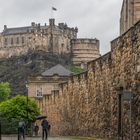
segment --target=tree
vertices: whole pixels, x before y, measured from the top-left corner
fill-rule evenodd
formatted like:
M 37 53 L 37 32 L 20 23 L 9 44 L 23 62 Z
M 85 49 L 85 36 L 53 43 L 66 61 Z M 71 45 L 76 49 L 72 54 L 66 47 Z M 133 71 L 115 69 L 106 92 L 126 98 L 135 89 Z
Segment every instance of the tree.
M 0 102 L 7 100 L 10 93 L 11 92 L 10 87 L 8 82 L 2 83 L 4 82 L 0 83 Z
M 13 130 L 16 130 L 18 125 L 18 123 L 21 119 L 21 118 L 25 120 L 29 123 L 35 120 L 38 115 L 40 114 L 39 109 L 37 106 L 37 105 L 34 99 L 28 98 L 28 109 L 27 106 L 27 98 L 26 96 L 22 96 L 18 95 L 19 96 L 16 96 L 8 100 L 4 101 L 0 103 L 0 121 L 1 119 L 4 127 L 2 128 L 6 128 L 5 131 L 5 132 L 9 133 L 13 133 Z M 27 110 L 28 112 L 28 119 L 27 116 Z M 10 132 L 9 130 L 10 128 Z

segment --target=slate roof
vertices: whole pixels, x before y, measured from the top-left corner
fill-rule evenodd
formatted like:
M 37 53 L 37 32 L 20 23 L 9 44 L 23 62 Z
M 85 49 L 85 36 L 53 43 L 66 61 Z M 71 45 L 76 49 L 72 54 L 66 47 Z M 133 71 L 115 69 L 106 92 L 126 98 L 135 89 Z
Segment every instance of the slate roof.
M 9 28 L 5 29 L 3 32 L 4 35 L 17 34 L 23 33 L 27 33 L 33 29 L 33 27 L 31 26 L 27 26 L 23 27 Z M 41 29 L 45 29 L 49 27 L 47 26 L 41 26 Z M 36 28 L 37 28 L 37 27 L 36 26 Z
M 69 76 L 73 73 L 62 66 L 62 65 L 59 64 L 49 69 L 42 73 L 43 76 L 53 76 L 54 74 L 58 74 L 60 76 Z

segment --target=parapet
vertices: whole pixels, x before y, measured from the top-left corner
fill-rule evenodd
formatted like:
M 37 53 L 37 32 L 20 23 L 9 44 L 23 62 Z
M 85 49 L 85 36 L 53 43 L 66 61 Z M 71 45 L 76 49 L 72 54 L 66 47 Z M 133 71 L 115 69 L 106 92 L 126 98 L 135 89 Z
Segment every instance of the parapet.
M 95 38 L 95 39 L 81 38 L 77 38 L 79 39 L 72 39 L 71 42 L 73 44 L 99 44 L 99 40 Z
M 77 27 L 73 28 L 68 27 L 66 23 L 58 23 L 58 27 L 63 30 L 68 30 L 66 29 L 71 30 L 75 32 L 78 33 L 78 28 Z

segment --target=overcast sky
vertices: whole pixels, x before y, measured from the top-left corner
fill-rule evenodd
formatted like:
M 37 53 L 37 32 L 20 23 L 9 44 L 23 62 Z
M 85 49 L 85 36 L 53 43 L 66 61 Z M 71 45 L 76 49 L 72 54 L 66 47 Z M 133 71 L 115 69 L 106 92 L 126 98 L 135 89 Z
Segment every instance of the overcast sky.
M 110 41 L 116 38 L 119 34 L 119 26 L 120 12 L 123 0 L 0 0 L 0 30 L 2 31 L 5 24 L 9 27 L 27 26 L 31 24 L 32 21 L 43 24 L 46 22 L 48 24 L 49 17 L 50 19 L 52 15 L 51 8 L 52 6 L 58 9 L 56 10 L 58 11 L 53 12 L 53 16 L 56 20 L 56 23 L 62 22 L 66 22 L 68 26 L 72 27 L 76 27 L 77 26 L 79 30 L 78 35 L 78 37 L 83 38 L 96 38 L 100 40 L 100 50 L 101 54 L 104 54 L 110 51 Z

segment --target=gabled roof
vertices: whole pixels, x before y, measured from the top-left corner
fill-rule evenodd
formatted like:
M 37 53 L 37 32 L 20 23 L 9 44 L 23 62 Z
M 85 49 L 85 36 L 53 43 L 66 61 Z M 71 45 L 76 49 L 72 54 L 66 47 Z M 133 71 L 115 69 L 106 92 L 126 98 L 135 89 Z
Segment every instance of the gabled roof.
M 42 73 L 43 76 L 52 76 L 56 74 L 58 74 L 60 76 L 69 76 L 73 73 L 62 66 L 62 65 L 59 64 L 49 69 Z

